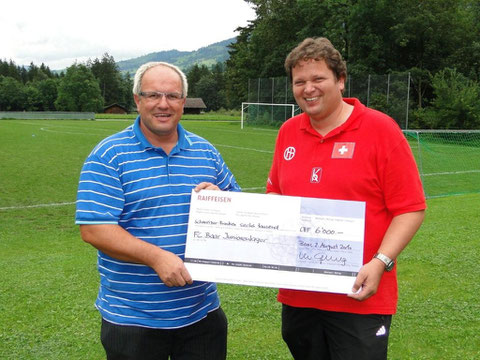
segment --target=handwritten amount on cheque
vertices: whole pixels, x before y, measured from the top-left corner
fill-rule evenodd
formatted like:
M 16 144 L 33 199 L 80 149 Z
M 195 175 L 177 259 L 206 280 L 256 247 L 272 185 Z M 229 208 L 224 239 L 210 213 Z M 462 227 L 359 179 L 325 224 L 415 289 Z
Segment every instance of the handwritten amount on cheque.
M 230 240 L 247 241 L 259 243 L 264 243 L 269 239 L 250 235 L 243 236 L 241 235 L 231 234 L 226 231 L 222 234 L 215 233 L 211 231 L 199 231 L 195 230 L 193 233 L 193 237 L 197 239 L 221 239 Z M 222 221 L 200 220 L 195 220 L 195 224 L 202 225 L 208 225 L 234 228 L 238 228 L 236 223 L 229 221 Z M 268 225 L 259 223 L 255 224 L 250 222 L 248 223 L 239 223 L 238 227 L 251 229 L 274 230 L 279 230 L 280 225 Z M 335 230 L 327 229 L 320 227 L 315 228 L 301 227 L 299 231 L 303 233 L 308 232 L 313 232 L 316 234 L 327 234 L 331 235 L 335 234 Z
M 311 233 L 318 234 L 329 235 L 342 234 L 332 229 L 321 227 L 309 227 L 303 226 L 298 230 L 302 233 Z M 269 230 L 279 230 L 280 225 L 270 225 L 258 223 L 256 224 L 251 222 L 247 223 L 239 223 L 238 226 L 242 228 Z M 227 222 L 223 221 L 199 220 L 195 220 L 195 224 L 202 225 L 207 225 L 227 227 L 235 228 L 238 225 L 234 222 L 228 221 Z

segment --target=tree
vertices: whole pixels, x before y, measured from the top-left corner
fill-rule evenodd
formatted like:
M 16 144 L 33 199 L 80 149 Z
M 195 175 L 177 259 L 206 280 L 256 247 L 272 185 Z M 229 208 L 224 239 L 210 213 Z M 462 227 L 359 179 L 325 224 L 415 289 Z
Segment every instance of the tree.
M 251 25 L 244 28 L 239 28 L 240 34 L 237 38 L 236 43 L 231 44 L 229 52 L 230 56 L 226 63 L 225 79 L 226 85 L 225 91 L 226 93 L 226 102 L 228 108 L 239 108 L 242 102 L 247 100 L 248 94 L 248 80 L 251 78 L 256 78 L 258 73 L 256 68 L 254 65 L 254 55 L 250 46 L 249 45 L 249 39 L 255 26 Z
M 202 78 L 203 77 L 212 75 L 210 71 L 206 65 L 201 65 L 195 64 L 188 70 L 186 76 L 187 76 L 188 84 L 188 96 L 191 97 L 200 97 L 200 96 L 197 92 L 197 84 Z
M 132 92 L 133 86 L 133 80 L 130 76 L 128 72 L 125 72 L 121 78 L 121 94 L 119 103 L 126 107 L 127 109 L 131 109 L 134 108 L 134 101 Z
M 465 74 L 471 69 L 472 60 L 470 48 L 473 41 L 479 37 L 478 26 L 478 18 L 474 19 L 469 9 L 477 2 L 470 0 L 435 0 L 427 1 L 407 0 L 358 0 L 351 8 L 349 23 L 350 31 L 348 35 L 351 46 L 349 72 L 361 71 L 378 74 L 389 73 L 393 71 L 410 71 L 413 76 L 415 96 L 419 108 L 433 96 L 428 74 L 434 74 L 446 67 L 455 66 Z
M 60 80 L 60 84 L 58 90 L 58 97 L 55 103 L 57 110 L 64 111 L 88 111 L 99 112 L 103 111 L 103 100 L 98 82 L 95 78 L 92 72 L 87 66 L 80 64 L 74 64 L 67 68 L 65 76 Z
M 211 70 L 212 77 L 215 83 L 216 89 L 216 102 L 212 106 L 212 110 L 218 110 L 222 108 L 226 108 L 226 100 L 225 83 L 226 85 L 225 76 L 225 67 L 224 63 L 216 63 Z
M 259 77 L 274 77 L 286 74 L 285 73 L 283 64 L 286 56 L 293 46 L 296 45 L 298 38 L 297 34 L 301 29 L 303 25 L 302 17 L 298 15 L 302 10 L 297 0 L 254 0 L 250 1 L 255 4 L 257 17 L 254 22 L 255 28 L 249 39 L 253 52 L 255 64 L 259 73 Z
M 187 73 L 187 77 L 189 86 L 188 97 L 198 97 L 202 98 L 206 105 L 208 110 L 212 110 L 215 111 L 226 106 L 225 95 L 225 84 L 224 67 L 222 63 L 217 63 L 210 69 L 205 65 L 199 65 L 197 64 L 193 65 Z
M 58 82 L 57 80 L 51 78 L 43 80 L 32 83 L 37 88 L 41 95 L 41 105 L 40 109 L 43 111 L 55 111 L 55 102 L 57 98 L 58 92 L 57 90 Z
M 435 97 L 432 102 L 432 106 L 425 110 L 417 113 L 420 118 L 420 127 L 424 127 L 436 129 L 480 129 L 480 104 L 478 100 L 480 97 L 480 86 L 477 82 L 467 79 L 465 76 L 453 69 L 446 68 L 435 75 L 432 80 L 432 84 Z
M 40 91 L 34 84 L 35 83 L 29 82 L 31 83 L 27 83 L 24 87 L 24 91 L 25 101 L 24 110 L 29 111 L 38 111 L 43 110 L 42 107 L 42 95 Z
M 25 108 L 25 98 L 24 85 L 19 81 L 11 77 L 0 76 L 0 110 L 5 111 L 23 111 Z
M 30 82 L 43 80 L 47 78 L 46 69 L 45 65 L 42 62 L 43 70 L 42 69 L 42 68 L 37 66 L 32 62 L 31 62 L 29 68 L 28 66 L 27 75 L 27 81 Z
M 203 76 L 197 84 L 197 91 L 198 97 L 201 97 L 205 103 L 208 111 L 215 111 L 219 109 L 222 105 L 223 101 L 222 93 L 220 89 L 218 88 L 217 84 L 212 76 Z
M 347 61 L 349 60 L 349 37 L 348 37 L 350 21 L 349 20 L 354 2 L 349 0 L 326 0 L 322 1 L 310 0 L 298 0 L 298 7 L 301 20 L 300 29 L 297 34 L 296 43 L 292 44 L 292 47 L 302 40 L 308 37 L 327 37 L 342 54 Z
M 19 67 L 11 60 L 9 62 L 0 60 L 0 76 L 9 77 L 10 77 L 19 81 L 22 81 L 21 68 Z
M 226 94 L 229 105 L 236 106 L 247 99 L 248 79 L 284 76 L 283 61 L 291 49 L 306 37 L 328 37 L 347 61 L 350 75 L 379 74 L 407 71 L 420 76 L 413 78 L 416 102 L 419 108 L 433 97 L 429 74 L 434 74 L 447 67 L 455 66 L 460 73 L 478 80 L 480 75 L 480 4 L 477 0 L 431 0 L 427 1 L 407 0 L 277 0 L 244 0 L 254 6 L 256 17 L 247 27 L 240 28 L 236 43 L 232 44 L 226 70 Z
M 124 91 L 122 87 L 122 79 L 114 58 L 107 53 L 105 53 L 100 61 L 97 57 L 94 61 L 88 60 L 87 65 L 91 70 L 93 74 L 98 81 L 102 96 L 104 100 L 104 104 L 109 105 L 116 103 L 126 106 L 124 95 Z

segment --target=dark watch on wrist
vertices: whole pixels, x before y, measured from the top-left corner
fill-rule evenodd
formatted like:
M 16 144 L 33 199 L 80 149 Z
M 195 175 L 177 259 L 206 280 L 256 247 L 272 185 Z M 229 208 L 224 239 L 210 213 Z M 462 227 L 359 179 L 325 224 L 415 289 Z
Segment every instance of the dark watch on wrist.
M 395 264 L 395 261 L 391 259 L 387 256 L 381 253 L 376 253 L 373 257 L 381 261 L 385 264 L 385 271 L 391 271 L 393 268 Z

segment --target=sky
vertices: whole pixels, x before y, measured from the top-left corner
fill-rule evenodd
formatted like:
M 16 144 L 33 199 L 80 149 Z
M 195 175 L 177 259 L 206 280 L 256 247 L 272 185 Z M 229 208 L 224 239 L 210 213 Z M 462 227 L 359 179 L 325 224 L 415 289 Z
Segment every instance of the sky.
M 129 59 L 155 52 L 167 50 L 193 51 L 205 46 L 237 36 L 236 28 L 247 26 L 249 22 L 255 18 L 255 13 L 250 4 L 242 0 L 143 0 L 137 1 L 115 0 L 83 0 L 79 1 L 59 0 L 8 0 L 2 2 L 0 14 L 0 59 L 8 61 L 13 60 L 17 66 L 28 65 L 32 62 L 39 67 L 43 63 L 53 70 L 63 69 L 76 62 L 83 63 L 89 59 L 102 58 L 103 54 L 108 53 L 117 61 Z

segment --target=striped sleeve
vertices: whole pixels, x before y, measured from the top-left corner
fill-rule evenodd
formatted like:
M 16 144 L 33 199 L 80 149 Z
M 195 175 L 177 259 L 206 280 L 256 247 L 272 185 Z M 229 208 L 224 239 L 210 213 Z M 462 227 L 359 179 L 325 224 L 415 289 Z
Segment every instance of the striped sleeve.
M 229 169 L 222 157 L 220 153 L 216 150 L 217 160 L 216 165 L 217 163 L 217 185 L 221 190 L 228 191 L 242 191 L 236 180 L 233 174 Z
M 118 224 L 119 217 L 123 210 L 125 201 L 122 187 L 117 170 L 114 163 L 108 163 L 104 157 L 95 150 L 89 156 L 85 162 L 81 171 L 77 195 L 75 224 Z

